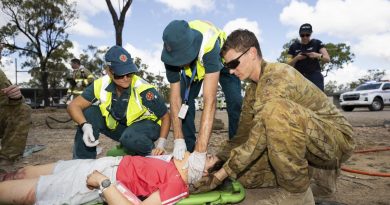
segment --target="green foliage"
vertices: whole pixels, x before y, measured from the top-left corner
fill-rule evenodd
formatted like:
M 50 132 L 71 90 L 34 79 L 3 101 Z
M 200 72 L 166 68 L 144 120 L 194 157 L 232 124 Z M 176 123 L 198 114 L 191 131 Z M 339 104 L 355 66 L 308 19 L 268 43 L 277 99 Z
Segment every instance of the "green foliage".
M 149 83 L 155 86 L 156 86 L 157 90 L 164 98 L 167 103 L 169 100 L 170 91 L 169 86 L 170 85 L 165 82 L 164 81 L 164 76 L 160 75 L 160 73 L 157 75 L 153 74 L 152 72 L 148 72 L 147 69 L 148 69 L 148 65 L 144 64 L 140 58 L 136 56 L 134 62 L 139 69 L 137 75 L 144 79 Z
M 336 93 L 344 92 L 347 91 L 352 90 L 358 86 L 368 81 L 380 81 L 386 74 L 385 70 L 373 69 L 367 71 L 367 74 L 355 81 L 349 82 L 351 83 L 342 84 L 338 85 L 336 81 L 329 81 L 325 86 L 324 90 L 326 94 L 330 95 Z
M 337 88 L 337 81 L 330 81 L 326 84 L 325 84 L 324 88 L 324 92 L 328 95 L 330 95 L 336 92 Z
M 26 61 L 22 64 L 22 68 L 32 68 L 31 73 L 33 78 L 31 83 L 43 88 L 45 105 L 49 104 L 49 94 L 48 90 L 49 86 L 56 87 L 61 83 L 60 76 L 65 70 L 64 64 L 71 55 L 67 50 L 73 46 L 71 42 L 67 40 L 68 36 L 65 30 L 73 25 L 75 19 L 77 18 L 75 10 L 75 4 L 69 4 L 67 0 L 2 0 L 0 7 L 1 12 L 9 19 L 8 23 L 0 28 L 0 40 L 8 51 L 8 54 L 18 52 L 20 56 L 26 57 Z
M 109 48 L 108 47 L 104 48 L 97 48 L 96 46 L 90 45 L 89 45 L 87 49 L 84 49 L 82 54 L 80 54 L 79 58 L 81 62 L 81 66 L 82 65 L 89 70 L 97 77 L 102 76 L 103 69 L 104 65 L 104 56 L 106 52 L 107 52 Z
M 296 42 L 298 41 L 298 42 L 300 41 L 296 38 L 294 39 L 293 39 L 283 45 L 283 49 L 280 55 L 277 59 L 277 61 L 283 63 L 287 63 L 288 55 L 288 51 L 291 45 Z
M 346 45 L 345 43 L 341 43 L 337 44 L 327 43 L 325 46 L 329 54 L 330 58 L 330 62 L 326 64 L 326 66 L 325 67 L 323 63 L 321 66 L 322 66 L 322 71 L 325 71 L 325 75 L 326 77 L 329 71 L 334 71 L 340 69 L 342 69 L 344 65 L 348 63 L 352 63 L 355 56 L 350 50 L 350 46 Z
M 350 51 L 350 46 L 349 46 L 344 43 L 335 44 L 331 43 L 326 43 L 325 47 L 329 54 L 330 58 L 330 62 L 325 64 L 321 63 L 321 71 L 325 72 L 325 76 L 327 76 L 328 72 L 333 71 L 340 69 L 342 69 L 345 64 L 353 62 L 353 59 L 355 55 Z M 289 48 L 293 43 L 297 41 L 299 42 L 299 39 L 295 38 L 283 45 L 283 49 L 280 55 L 277 60 L 278 62 L 287 63 L 288 56 L 288 52 Z
M 386 74 L 385 70 L 373 69 L 367 71 L 369 72 L 364 76 L 356 81 L 354 81 L 348 84 L 350 89 L 353 89 L 362 84 L 368 81 L 380 81 Z

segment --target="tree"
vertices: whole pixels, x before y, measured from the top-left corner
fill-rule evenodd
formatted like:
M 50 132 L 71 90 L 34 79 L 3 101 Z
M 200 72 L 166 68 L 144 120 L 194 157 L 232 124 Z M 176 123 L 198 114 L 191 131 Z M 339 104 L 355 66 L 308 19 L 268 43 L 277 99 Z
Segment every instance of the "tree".
M 1 10 L 9 20 L 7 24 L 0 28 L 0 40 L 11 53 L 18 52 L 20 56 L 25 56 L 27 60 L 22 67 L 33 67 L 32 76 L 36 75 L 40 85 L 43 89 L 45 105 L 49 105 L 49 94 L 48 90 L 50 77 L 52 74 L 50 71 L 51 66 L 56 67 L 57 63 L 62 61 L 65 57 L 60 55 L 59 49 L 64 51 L 73 46 L 71 42 L 67 40 L 68 36 L 66 29 L 73 25 L 75 19 L 77 18 L 75 10 L 75 4 L 68 4 L 67 0 L 2 0 L 1 5 Z M 54 55 L 56 59 L 53 60 Z
M 325 64 L 321 63 L 321 71 L 326 73 L 324 74 L 325 78 L 326 77 L 329 71 L 334 71 L 340 69 L 342 69 L 344 64 L 350 63 L 353 62 L 353 59 L 355 55 L 350 51 L 350 46 L 349 46 L 344 43 L 335 44 L 331 43 L 328 43 L 324 45 L 329 54 L 330 58 L 330 62 Z M 283 50 L 280 55 L 277 61 L 284 63 L 288 62 L 287 61 L 289 48 L 294 42 L 299 41 L 297 38 L 291 40 L 287 43 L 283 45 Z
M 112 17 L 113 23 L 115 28 L 116 38 L 116 45 L 121 46 L 122 46 L 122 33 L 126 14 L 129 8 L 132 3 L 132 0 L 122 0 L 122 7 L 121 9 L 120 0 L 118 0 L 119 4 L 119 11 L 120 15 L 119 18 L 111 2 L 111 0 L 106 0 L 106 3 L 109 9 L 109 11 Z
M 135 57 L 134 64 L 138 67 L 138 71 L 137 75 L 156 87 L 158 92 L 163 96 L 166 102 L 168 102 L 169 98 L 170 89 L 168 84 L 164 82 L 164 77 L 159 74 L 160 75 L 155 75 L 151 72 L 149 72 L 147 71 L 148 67 L 148 65 L 144 64 L 140 58 L 139 57 Z
M 329 81 L 324 87 L 324 92 L 328 95 L 329 95 L 333 94 L 337 92 L 336 89 L 337 91 L 337 81 Z
M 70 72 L 66 65 L 69 59 L 73 58 L 73 54 L 69 52 L 68 48 L 72 47 L 72 43 L 70 41 L 66 40 L 60 47 L 53 51 L 50 58 L 47 62 L 47 73 L 49 73 L 48 78 L 48 87 L 53 88 L 64 87 L 66 82 L 65 79 L 66 76 L 70 75 Z M 30 88 L 31 87 L 37 88 L 42 87 L 41 76 L 41 71 L 40 66 L 36 64 L 35 60 L 31 60 L 31 57 L 30 60 L 23 63 L 21 67 L 33 67 L 29 70 L 29 74 L 33 77 L 27 84 Z
M 97 46 L 89 45 L 87 49 L 84 49 L 82 54 L 81 54 L 79 58 L 81 62 L 81 66 L 82 65 L 93 73 L 95 77 L 99 77 L 103 75 L 104 65 L 104 56 L 106 52 L 107 52 L 109 48 L 108 47 L 104 48 L 99 48 L 95 47 Z
M 369 81 L 381 81 L 381 80 L 386 74 L 385 70 L 374 69 L 366 71 L 368 72 L 368 73 L 362 77 L 355 81 L 354 81 L 344 84 L 337 85 L 337 81 L 329 81 L 325 86 L 324 91 L 327 95 L 344 92 L 350 90 L 352 90 L 358 86 Z
M 360 78 L 356 81 L 354 81 L 348 84 L 350 89 L 353 89 L 362 84 L 369 81 L 380 81 L 386 74 L 385 70 L 374 69 L 370 69 L 366 75 Z

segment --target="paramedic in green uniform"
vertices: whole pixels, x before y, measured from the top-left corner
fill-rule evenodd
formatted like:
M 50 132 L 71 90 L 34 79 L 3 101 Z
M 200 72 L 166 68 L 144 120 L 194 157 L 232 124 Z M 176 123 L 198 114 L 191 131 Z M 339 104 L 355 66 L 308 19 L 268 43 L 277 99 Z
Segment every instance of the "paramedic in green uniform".
M 211 135 L 216 108 L 216 99 L 218 84 L 219 82 L 225 95 L 229 120 L 229 138 L 232 139 L 236 132 L 242 104 L 241 85 L 239 79 L 233 75 L 229 74 L 227 69 L 223 69 L 222 59 L 219 55 L 222 46 L 226 38 L 226 33 L 207 21 L 196 20 L 188 22 L 183 20 L 174 20 L 168 24 L 163 33 L 164 48 L 162 52 L 161 59 L 165 65 L 167 78 L 170 83 L 170 109 L 173 128 L 174 142 L 173 156 L 177 159 L 182 159 L 186 150 L 192 153 L 188 162 L 190 181 L 196 181 L 202 176 L 205 160 L 208 142 Z M 195 135 L 196 130 L 195 125 L 195 98 L 199 95 L 202 85 L 203 102 L 204 104 L 200 122 L 199 133 L 197 137 Z
M 131 154 L 144 156 L 149 155 L 154 148 L 154 142 L 158 139 L 157 147 L 160 151 L 157 155 L 163 152 L 170 125 L 170 120 L 168 111 L 163 99 L 156 90 L 154 86 L 150 85 L 135 74 L 138 70 L 130 55 L 126 50 L 119 46 L 114 46 L 109 49 L 105 55 L 106 67 L 107 75 L 96 80 L 89 86 L 85 89 L 83 93 L 72 101 L 68 107 L 68 112 L 72 118 L 79 126 L 76 133 L 73 151 L 73 159 L 96 158 L 96 147 L 100 133 L 120 142 L 126 151 Z

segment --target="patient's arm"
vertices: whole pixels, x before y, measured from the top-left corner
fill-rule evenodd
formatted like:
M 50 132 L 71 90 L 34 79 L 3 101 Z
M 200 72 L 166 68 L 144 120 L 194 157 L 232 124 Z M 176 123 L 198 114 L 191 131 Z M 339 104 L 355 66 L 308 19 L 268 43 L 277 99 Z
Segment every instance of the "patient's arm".
M 111 184 L 108 188 L 104 189 L 103 195 L 106 201 L 109 205 L 133 205 L 126 197 L 122 195 L 122 193 L 118 190 L 114 184 Z M 88 174 L 87 180 L 87 184 L 88 188 L 93 189 L 99 189 L 101 182 L 109 178 L 105 176 L 96 170 L 89 175 Z M 153 193 L 146 199 L 140 204 L 147 205 L 161 204 L 161 200 L 160 198 L 159 191 L 157 191 Z
M 125 198 L 120 191 L 116 188 L 114 184 L 111 184 L 110 186 L 105 189 L 104 190 L 103 195 L 107 203 L 111 205 L 122 205 L 120 204 L 127 205 L 132 205 L 132 203 Z M 95 189 L 99 189 L 100 187 L 101 182 L 105 180 L 105 179 L 109 179 L 108 177 L 102 174 L 99 171 L 95 170 L 92 173 L 87 176 L 87 187 L 92 190 Z

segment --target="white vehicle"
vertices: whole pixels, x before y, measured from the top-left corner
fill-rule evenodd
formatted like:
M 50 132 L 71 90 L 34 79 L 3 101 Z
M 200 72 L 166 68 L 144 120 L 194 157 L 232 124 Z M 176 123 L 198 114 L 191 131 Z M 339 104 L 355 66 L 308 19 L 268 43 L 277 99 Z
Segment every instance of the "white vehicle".
M 356 107 L 368 107 L 370 111 L 378 111 L 383 110 L 385 105 L 390 105 L 390 82 L 371 82 L 360 85 L 354 91 L 346 92 L 340 95 L 340 99 L 339 97 L 341 108 L 345 111 L 352 111 Z

